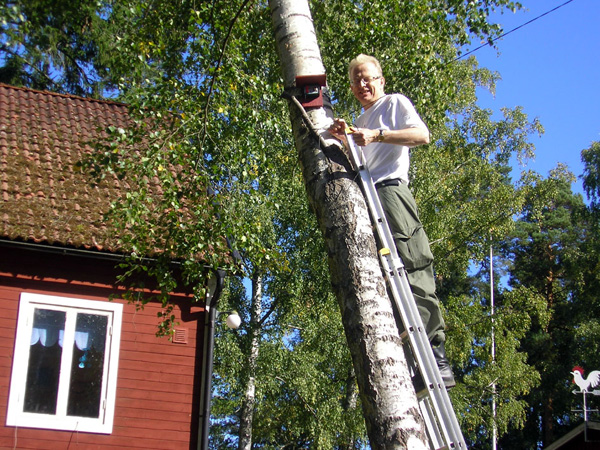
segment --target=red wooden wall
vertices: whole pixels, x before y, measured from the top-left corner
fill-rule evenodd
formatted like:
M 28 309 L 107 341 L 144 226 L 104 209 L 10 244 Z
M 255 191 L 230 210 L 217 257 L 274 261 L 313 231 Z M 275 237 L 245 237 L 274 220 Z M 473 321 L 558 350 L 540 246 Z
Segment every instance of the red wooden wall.
M 202 356 L 201 352 L 204 311 L 200 308 L 190 309 L 188 298 L 173 298 L 177 305 L 173 311 L 180 323 L 178 328 L 189 337 L 187 343 L 176 343 L 155 336 L 160 305 L 150 303 L 140 312 L 132 305 L 124 304 L 114 423 L 113 431 L 111 435 L 10 427 L 5 427 L 19 297 L 22 291 L 104 301 L 115 291 L 111 284 L 114 280 L 113 262 L 96 259 L 0 248 L 0 363 L 0 448 L 35 449 L 84 449 L 107 448 L 180 449 L 195 448 L 198 432 L 199 395 Z

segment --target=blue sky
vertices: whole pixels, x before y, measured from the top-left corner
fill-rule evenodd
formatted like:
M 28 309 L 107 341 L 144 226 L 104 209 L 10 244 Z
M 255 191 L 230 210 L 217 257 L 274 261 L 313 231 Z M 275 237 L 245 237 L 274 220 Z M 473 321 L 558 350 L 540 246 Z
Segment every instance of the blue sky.
M 481 48 L 474 53 L 480 65 L 498 72 L 502 78 L 498 83 L 495 97 L 483 90 L 479 94 L 479 106 L 497 111 L 502 107 L 522 106 L 525 113 L 532 119 L 537 116 L 546 130 L 542 137 L 532 136 L 531 141 L 536 145 L 536 158 L 528 163 L 527 167 L 545 176 L 560 163 L 565 163 L 576 176 L 582 175 L 583 167 L 580 157 L 581 150 L 588 148 L 593 141 L 600 141 L 600 0 L 535 0 L 521 0 L 525 10 L 494 15 L 491 21 L 501 24 L 507 32 L 561 5 L 565 5 L 509 34 L 496 42 L 498 51 L 489 47 Z M 573 186 L 574 191 L 583 193 L 580 179 Z M 479 44 L 474 42 L 471 48 L 476 48 Z

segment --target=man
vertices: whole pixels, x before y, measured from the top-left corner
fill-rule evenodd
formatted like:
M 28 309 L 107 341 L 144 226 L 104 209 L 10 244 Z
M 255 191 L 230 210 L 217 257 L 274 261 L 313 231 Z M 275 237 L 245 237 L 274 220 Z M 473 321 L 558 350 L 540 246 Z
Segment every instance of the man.
M 433 258 L 427 237 L 418 216 L 417 206 L 408 187 L 409 148 L 429 143 L 429 131 L 406 96 L 398 94 L 386 95 L 384 91 L 385 82 L 379 62 L 373 57 L 361 54 L 349 63 L 349 74 L 352 92 L 363 108 L 363 113 L 356 121 L 356 126 L 351 128 L 354 142 L 363 148 L 363 152 L 394 238 L 398 252 L 404 263 L 408 276 L 408 280 L 429 338 L 442 378 L 447 388 L 453 387 L 455 383 L 451 368 L 446 357 L 444 345 L 445 337 L 444 324 L 435 290 L 435 283 L 433 271 Z M 336 119 L 329 131 L 342 140 L 348 124 L 342 119 Z

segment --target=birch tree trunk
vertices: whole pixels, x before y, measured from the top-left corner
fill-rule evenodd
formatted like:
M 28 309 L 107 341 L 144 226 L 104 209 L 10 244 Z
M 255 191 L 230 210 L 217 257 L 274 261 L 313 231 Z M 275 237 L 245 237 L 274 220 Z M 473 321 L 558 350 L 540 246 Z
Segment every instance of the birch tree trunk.
M 295 140 L 309 201 L 315 213 L 326 243 L 332 284 L 341 310 L 344 329 L 352 357 L 371 447 L 375 449 L 427 449 L 426 433 L 410 378 L 401 342 L 377 257 L 376 245 L 365 201 L 348 161 L 340 147 L 331 140 L 326 148 L 320 148 L 318 140 L 303 121 L 299 108 L 290 102 L 290 113 Z M 315 75 L 325 73 L 307 0 L 269 0 L 285 86 L 293 88 L 297 75 Z M 315 128 L 327 129 L 332 117 L 331 105 L 306 111 Z
M 262 304 L 263 278 L 259 275 L 255 275 L 252 280 L 251 316 L 250 321 L 250 349 L 245 366 L 248 367 L 248 373 L 245 392 L 240 413 L 240 425 L 238 446 L 238 450 L 250 450 L 252 447 L 252 428 L 255 400 L 255 382 L 256 362 L 259 354 L 260 336 L 260 320 L 262 312 Z

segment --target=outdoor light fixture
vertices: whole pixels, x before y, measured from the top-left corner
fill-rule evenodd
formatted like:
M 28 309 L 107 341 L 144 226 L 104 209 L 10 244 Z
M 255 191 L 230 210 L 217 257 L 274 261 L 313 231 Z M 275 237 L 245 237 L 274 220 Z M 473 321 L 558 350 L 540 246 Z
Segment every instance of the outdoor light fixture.
M 241 323 L 241 318 L 237 312 L 235 311 L 231 311 L 227 317 L 226 322 L 227 327 L 231 329 L 238 329 Z

